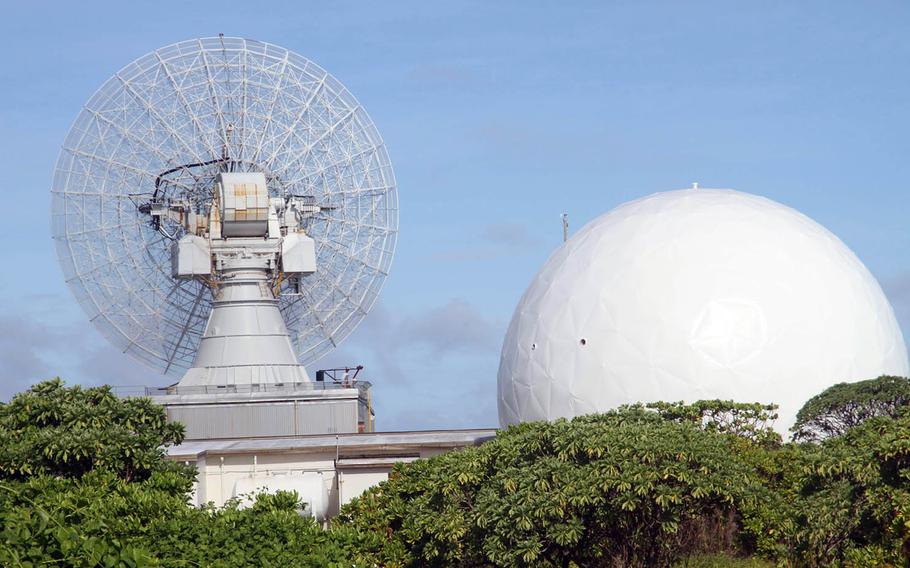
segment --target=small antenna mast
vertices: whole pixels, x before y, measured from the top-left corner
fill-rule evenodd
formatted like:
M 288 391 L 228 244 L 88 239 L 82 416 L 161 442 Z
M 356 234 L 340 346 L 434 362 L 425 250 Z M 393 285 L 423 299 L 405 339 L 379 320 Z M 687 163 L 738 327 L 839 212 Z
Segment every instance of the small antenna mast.
M 568 217 L 568 213 L 562 213 L 561 217 L 562 221 L 563 233 L 563 242 L 566 242 L 568 238 L 568 232 L 569 226 Z

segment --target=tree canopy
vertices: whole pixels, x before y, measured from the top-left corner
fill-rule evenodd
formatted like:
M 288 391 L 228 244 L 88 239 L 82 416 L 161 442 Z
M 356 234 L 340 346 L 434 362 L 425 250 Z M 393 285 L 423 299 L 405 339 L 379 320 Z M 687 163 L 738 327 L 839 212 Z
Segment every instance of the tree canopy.
M 484 445 L 396 467 L 389 481 L 372 489 L 344 509 L 337 523 L 374 535 L 383 544 L 370 552 L 380 565 L 417 566 L 664 566 L 689 555 L 720 550 L 731 554 L 756 555 L 793 566 L 906 566 L 910 551 L 910 416 L 872 418 L 842 436 L 814 445 L 783 443 L 768 427 L 774 408 L 721 401 L 702 401 L 696 404 L 662 403 L 626 407 L 605 414 L 513 426 Z
M 871 418 L 880 416 L 895 417 L 904 412 L 910 404 L 910 379 L 896 376 L 881 376 L 877 378 L 850 383 L 839 383 L 811 398 L 798 412 L 795 424 L 791 429 L 794 441 L 815 442 L 841 435 Z
M 0 405 L 0 478 L 20 479 L 39 474 L 76 478 L 98 468 L 110 471 L 127 481 L 146 479 L 155 471 L 170 465 L 162 459 L 165 446 L 180 443 L 185 435 L 183 425 L 168 422 L 164 409 L 147 398 L 121 398 L 114 395 L 108 387 L 86 388 L 68 387 L 58 378 L 35 385 L 25 392 L 15 395 L 9 403 Z
M 910 555 L 910 414 L 870 416 L 841 434 L 812 444 L 783 442 L 770 428 L 774 406 L 717 401 L 631 405 L 607 413 L 545 423 L 525 423 L 508 428 L 483 445 L 395 466 L 390 478 L 347 505 L 328 531 L 301 514 L 301 502 L 293 492 L 259 496 L 251 508 L 241 509 L 236 501 L 221 507 L 191 507 L 186 496 L 195 472 L 165 459 L 161 447 L 182 440 L 182 428 L 165 423 L 163 410 L 145 399 L 118 399 L 106 388 L 67 387 L 57 380 L 36 385 L 0 408 L 0 566 L 66 565 L 71 566 L 399 566 L 667 566 L 706 553 L 767 559 L 782 566 L 906 566 Z
M 443 566 L 555 566 L 666 565 L 683 554 L 707 547 L 731 545 L 715 534 L 741 511 L 753 511 L 766 493 L 753 467 L 744 460 L 730 459 L 730 446 L 726 435 L 706 431 L 690 420 L 670 420 L 641 407 L 629 407 L 610 413 L 548 423 L 530 423 L 513 426 L 485 445 L 396 468 L 393 477 L 344 509 L 339 521 L 387 537 L 378 551 L 382 565 Z
M 261 495 L 250 509 L 241 509 L 236 501 L 218 509 L 212 507 L 196 508 L 188 504 L 188 494 L 196 473 L 192 469 L 164 459 L 163 447 L 183 441 L 183 426 L 167 422 L 164 409 L 146 398 L 117 398 L 108 387 L 90 388 L 68 387 L 58 379 L 38 384 L 0 406 L 0 566 L 29 566 L 50 565 L 85 566 L 351 566 L 355 537 L 344 530 L 325 532 L 309 517 L 300 516 L 300 502 L 295 494 Z

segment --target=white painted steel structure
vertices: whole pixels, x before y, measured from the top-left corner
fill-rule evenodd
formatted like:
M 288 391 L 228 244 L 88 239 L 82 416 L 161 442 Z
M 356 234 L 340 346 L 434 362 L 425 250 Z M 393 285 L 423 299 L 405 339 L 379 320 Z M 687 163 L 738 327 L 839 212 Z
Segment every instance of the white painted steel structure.
M 314 63 L 277 45 L 237 38 L 208 38 L 177 43 L 150 53 L 120 70 L 89 99 L 66 138 L 57 164 L 53 187 L 53 234 L 67 283 L 92 322 L 118 348 L 166 373 L 180 377 L 186 370 L 185 384 L 260 383 L 307 380 L 302 366 L 324 355 L 348 335 L 372 307 L 390 268 L 399 225 L 395 177 L 383 141 L 364 109 L 340 83 Z
M 733 399 L 746 402 L 775 402 L 781 406 L 777 427 L 785 432 L 806 400 L 837 382 L 873 378 L 882 374 L 909 375 L 906 347 L 891 307 L 874 277 L 837 237 L 801 213 L 765 198 L 729 190 L 692 189 L 655 194 L 620 206 L 588 224 L 551 255 L 520 300 L 504 340 L 498 378 L 499 412 L 501 424 L 573 416 L 610 409 L 625 403 L 709 399 Z

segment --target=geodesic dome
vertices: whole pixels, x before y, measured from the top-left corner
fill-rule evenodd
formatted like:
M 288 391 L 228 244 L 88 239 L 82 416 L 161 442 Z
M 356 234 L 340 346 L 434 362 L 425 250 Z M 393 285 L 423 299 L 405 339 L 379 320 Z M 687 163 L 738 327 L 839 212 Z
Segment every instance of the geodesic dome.
M 575 416 L 610 409 L 625 403 L 728 398 L 744 402 L 773 402 L 780 405 L 779 430 L 787 429 L 806 400 L 834 383 L 872 378 L 882 374 L 909 375 L 906 346 L 891 307 L 874 277 L 837 237 L 801 213 L 765 198 L 729 190 L 690 189 L 655 194 L 620 206 L 589 223 L 549 258 L 520 300 L 504 340 L 498 378 L 498 405 L 501 424 Z

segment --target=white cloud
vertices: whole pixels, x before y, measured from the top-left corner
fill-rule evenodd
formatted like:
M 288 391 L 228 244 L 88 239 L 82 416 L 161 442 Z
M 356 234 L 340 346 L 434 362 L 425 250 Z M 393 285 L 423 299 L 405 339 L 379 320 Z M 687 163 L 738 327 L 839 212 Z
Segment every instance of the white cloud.
M 488 317 L 477 307 L 461 299 L 453 299 L 443 304 L 420 312 L 398 313 L 379 303 L 349 339 L 337 349 L 307 369 L 313 376 L 316 369 L 365 364 L 363 378 L 372 381 L 379 426 L 386 430 L 496 426 L 495 384 L 504 323 Z M 54 308 L 70 298 L 52 298 L 32 317 L 10 312 L 0 317 L 0 398 L 5 399 L 35 383 L 59 375 L 70 384 L 128 386 L 163 386 L 174 381 L 115 349 L 82 318 Z
M 45 328 L 20 315 L 5 313 L 0 318 L 0 358 L 3 362 L 0 371 L 0 395 L 6 398 L 36 382 L 56 375 L 54 366 L 45 355 L 56 345 L 64 345 L 67 338 L 52 328 Z
M 116 386 L 137 385 L 160 385 L 167 381 L 162 375 L 114 349 L 85 321 L 58 321 L 42 315 L 42 310 L 38 309 L 36 314 L 29 317 L 20 313 L 8 312 L 0 316 L 0 399 L 5 399 L 37 382 L 59 376 L 71 384 L 97 385 L 108 384 Z
M 454 299 L 442 305 L 416 314 L 397 314 L 385 306 L 377 306 L 355 333 L 339 348 L 318 362 L 312 369 L 364 364 L 364 378 L 372 382 L 379 427 L 383 429 L 409 429 L 475 427 L 489 427 L 497 425 L 496 404 L 496 376 L 503 332 L 506 324 L 487 316 L 477 307 L 461 299 Z

